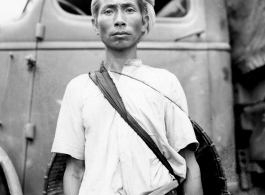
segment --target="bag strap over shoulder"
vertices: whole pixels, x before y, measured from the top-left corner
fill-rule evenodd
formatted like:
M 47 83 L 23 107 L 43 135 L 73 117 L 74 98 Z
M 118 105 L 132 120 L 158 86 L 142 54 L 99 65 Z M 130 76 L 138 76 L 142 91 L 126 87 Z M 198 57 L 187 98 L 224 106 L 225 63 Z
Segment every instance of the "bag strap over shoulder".
M 174 172 L 171 166 L 167 160 L 161 152 L 155 143 L 152 139 L 148 134 L 131 115 L 127 111 L 116 87 L 115 84 L 110 76 L 104 66 L 101 66 L 100 70 L 92 73 L 88 73 L 93 82 L 97 85 L 104 96 L 117 111 L 121 116 L 128 124 L 143 140 L 147 145 L 154 153 L 161 162 L 168 170 L 171 175 L 180 183 L 180 177 L 174 174 Z

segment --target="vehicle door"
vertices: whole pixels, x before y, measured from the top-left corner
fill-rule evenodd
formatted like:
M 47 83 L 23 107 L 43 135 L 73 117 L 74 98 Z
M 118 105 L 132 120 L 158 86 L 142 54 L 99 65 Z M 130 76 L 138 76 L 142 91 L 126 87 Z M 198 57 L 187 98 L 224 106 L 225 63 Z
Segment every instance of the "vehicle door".
M 34 75 L 33 66 L 36 55 L 36 49 L 37 41 L 36 36 L 37 26 L 40 18 L 43 1 L 41 0 L 32 0 L 24 10 L 23 14 L 16 20 L 0 25 L 0 145 L 10 158 L 13 163 L 21 184 L 23 186 L 26 175 L 26 169 L 30 171 L 33 161 L 27 161 L 27 149 L 31 143 L 29 141 L 32 128 L 30 127 L 32 99 L 32 93 L 35 74 Z M 2 172 L 1 176 L 6 177 Z

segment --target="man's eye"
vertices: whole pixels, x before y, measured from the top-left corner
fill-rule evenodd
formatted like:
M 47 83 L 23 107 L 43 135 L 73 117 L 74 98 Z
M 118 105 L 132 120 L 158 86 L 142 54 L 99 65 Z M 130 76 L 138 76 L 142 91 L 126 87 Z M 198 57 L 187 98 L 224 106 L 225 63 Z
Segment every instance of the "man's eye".
M 104 14 L 110 14 L 114 12 L 110 9 L 106 9 L 104 12 Z
M 132 8 L 128 8 L 127 7 L 126 12 L 131 13 L 135 12 L 136 11 Z

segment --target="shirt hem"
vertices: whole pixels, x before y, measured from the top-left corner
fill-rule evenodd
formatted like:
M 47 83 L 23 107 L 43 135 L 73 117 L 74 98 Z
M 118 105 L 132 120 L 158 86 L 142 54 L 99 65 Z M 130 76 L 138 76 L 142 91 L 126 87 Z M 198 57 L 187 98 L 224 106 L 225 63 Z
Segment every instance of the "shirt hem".
M 51 152 L 56 153 L 60 153 L 69 155 L 79 160 L 84 160 L 84 152 L 76 149 L 76 148 L 73 147 L 66 144 L 61 143 L 59 144 L 54 143 L 53 147 L 52 148 Z

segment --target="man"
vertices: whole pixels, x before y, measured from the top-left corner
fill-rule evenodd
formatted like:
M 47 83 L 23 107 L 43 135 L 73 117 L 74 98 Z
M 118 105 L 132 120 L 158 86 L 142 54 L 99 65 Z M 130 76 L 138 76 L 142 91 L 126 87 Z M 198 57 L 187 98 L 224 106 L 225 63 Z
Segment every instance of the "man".
M 175 174 L 184 180 L 183 186 L 185 194 L 202 195 L 200 172 L 194 156 L 194 147 L 197 143 L 191 124 L 187 116 L 187 105 L 184 93 L 176 77 L 167 71 L 153 68 L 142 64 L 141 60 L 137 59 L 137 43 L 151 30 L 155 15 L 152 0 L 93 0 L 91 5 L 93 18 L 92 22 L 96 31 L 105 45 L 106 60 L 103 64 L 108 71 L 116 85 L 127 110 L 138 122 L 154 140 L 160 150 L 171 164 Z M 52 152 L 63 153 L 69 155 L 64 176 L 64 191 L 66 195 L 97 195 L 115 195 L 119 194 L 135 195 L 148 194 L 162 187 L 172 183 L 173 179 L 169 172 L 144 142 L 130 127 L 104 97 L 102 93 L 89 77 L 87 73 L 74 78 L 68 85 L 63 100 L 58 121 Z M 159 93 L 146 85 L 129 77 L 143 81 L 171 98 L 179 107 L 171 102 Z

